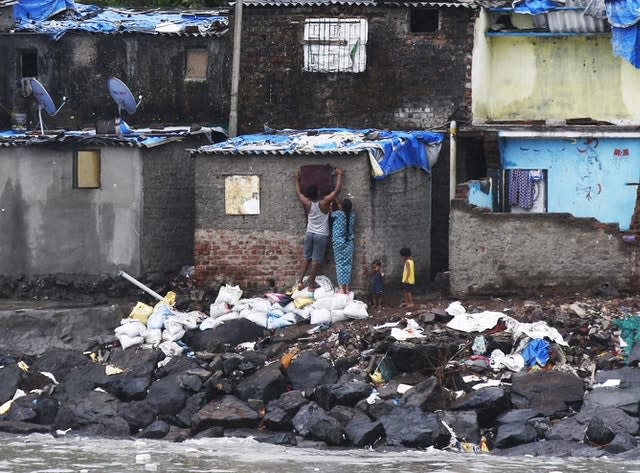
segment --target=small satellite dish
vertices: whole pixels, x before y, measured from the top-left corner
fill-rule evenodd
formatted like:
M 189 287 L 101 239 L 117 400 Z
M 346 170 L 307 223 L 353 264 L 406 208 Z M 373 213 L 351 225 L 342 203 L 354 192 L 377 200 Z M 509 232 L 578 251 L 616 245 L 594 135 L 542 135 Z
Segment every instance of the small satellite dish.
M 134 114 L 137 108 L 140 104 L 142 100 L 142 95 L 138 95 L 138 103 L 126 84 L 119 79 L 114 77 L 110 77 L 107 82 L 108 89 L 111 96 L 118 106 L 118 116 L 121 118 L 123 108 L 128 114 Z
M 60 107 L 56 108 L 49 94 L 43 85 L 39 81 L 31 77 L 30 81 L 32 93 L 38 102 L 38 109 L 39 123 L 41 131 L 41 134 L 44 134 L 44 126 L 42 118 L 42 112 L 43 108 L 47 112 L 49 116 L 55 116 L 66 103 L 66 97 L 63 97 L 63 101 Z

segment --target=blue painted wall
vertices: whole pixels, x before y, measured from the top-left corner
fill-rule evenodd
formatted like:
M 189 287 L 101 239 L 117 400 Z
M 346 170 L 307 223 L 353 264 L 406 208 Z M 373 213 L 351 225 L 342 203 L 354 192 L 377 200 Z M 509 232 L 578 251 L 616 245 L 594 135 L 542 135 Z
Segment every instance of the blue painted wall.
M 547 204 L 548 212 L 568 212 L 577 217 L 593 217 L 604 223 L 618 223 L 622 231 L 629 228 L 636 201 L 636 186 L 626 186 L 626 182 L 640 182 L 640 139 L 608 139 L 512 138 L 500 138 L 501 159 L 504 169 L 544 169 L 548 170 Z
M 467 198 L 469 203 L 476 206 L 486 208 L 493 210 L 492 187 L 492 183 L 490 184 L 488 193 L 483 192 L 481 188 L 481 183 L 478 181 L 470 181 L 467 183 L 468 191 L 468 196 Z

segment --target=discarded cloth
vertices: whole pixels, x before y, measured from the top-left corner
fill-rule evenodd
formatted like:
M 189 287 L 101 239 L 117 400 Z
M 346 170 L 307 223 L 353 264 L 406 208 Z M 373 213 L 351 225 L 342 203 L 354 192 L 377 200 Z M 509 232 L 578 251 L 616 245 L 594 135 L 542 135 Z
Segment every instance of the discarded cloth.
M 543 367 L 549 362 L 549 343 L 543 339 L 531 339 L 521 354 L 522 358 L 525 360 L 525 364 L 528 368 L 536 364 Z

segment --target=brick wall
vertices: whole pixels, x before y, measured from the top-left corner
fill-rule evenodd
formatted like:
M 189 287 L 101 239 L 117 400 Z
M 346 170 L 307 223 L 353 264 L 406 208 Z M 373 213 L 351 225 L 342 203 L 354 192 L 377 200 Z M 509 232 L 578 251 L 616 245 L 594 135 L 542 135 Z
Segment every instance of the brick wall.
M 471 28 L 472 10 L 464 8 L 440 8 L 440 29 L 434 33 L 409 33 L 409 8 L 392 6 L 366 7 L 333 5 L 330 7 L 246 7 L 243 14 L 243 25 L 239 114 L 239 130 L 243 132 L 260 130 L 265 122 L 276 128 L 309 128 L 321 126 L 367 127 L 405 129 L 440 127 L 455 115 L 458 120 L 469 121 Z M 314 17 L 366 18 L 368 23 L 367 63 L 363 73 L 325 73 L 303 72 L 303 33 L 305 19 Z
M 453 200 L 450 222 L 450 290 L 456 298 L 475 294 L 493 295 L 523 292 L 535 293 L 541 290 L 582 290 L 596 288 L 605 283 L 622 290 L 634 287 L 637 279 L 637 245 L 625 243 L 616 225 L 601 224 L 594 219 L 573 217 L 569 214 L 525 214 L 493 213 L 476 208 L 461 200 Z

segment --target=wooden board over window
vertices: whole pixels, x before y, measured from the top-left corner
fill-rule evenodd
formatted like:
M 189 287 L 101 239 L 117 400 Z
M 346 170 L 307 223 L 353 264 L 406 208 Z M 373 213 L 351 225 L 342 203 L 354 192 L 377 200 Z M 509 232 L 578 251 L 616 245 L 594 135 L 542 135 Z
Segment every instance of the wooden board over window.
M 186 71 L 185 78 L 192 80 L 204 80 L 207 78 L 208 58 L 208 51 L 205 49 L 188 49 L 186 57 Z
M 101 166 L 101 156 L 99 150 L 82 150 L 80 151 L 76 151 L 74 158 L 74 188 L 100 188 Z

